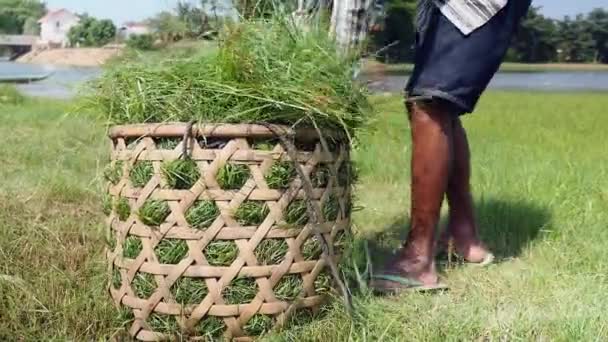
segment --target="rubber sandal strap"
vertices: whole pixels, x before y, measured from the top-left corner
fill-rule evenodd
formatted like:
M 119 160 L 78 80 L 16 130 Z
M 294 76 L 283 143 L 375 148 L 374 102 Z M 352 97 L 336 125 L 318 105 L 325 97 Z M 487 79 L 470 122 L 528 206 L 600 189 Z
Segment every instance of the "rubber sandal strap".
M 424 284 L 416 280 L 395 275 L 387 274 L 379 274 L 372 276 L 373 279 L 390 281 L 393 282 L 409 287 L 420 287 L 424 285 Z

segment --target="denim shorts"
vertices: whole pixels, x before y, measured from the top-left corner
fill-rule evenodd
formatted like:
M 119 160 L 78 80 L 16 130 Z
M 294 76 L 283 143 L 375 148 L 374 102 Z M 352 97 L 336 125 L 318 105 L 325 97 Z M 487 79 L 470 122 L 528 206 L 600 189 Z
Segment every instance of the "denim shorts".
M 429 13 L 419 20 L 417 29 L 415 67 L 406 87 L 406 97 L 408 101 L 437 99 L 445 101 L 453 107 L 455 114 L 459 115 L 472 112 L 483 92 L 498 69 L 508 49 L 513 36 L 523 16 L 527 13 L 531 0 L 510 0 L 507 5 L 486 24 L 466 36 L 434 6 Z

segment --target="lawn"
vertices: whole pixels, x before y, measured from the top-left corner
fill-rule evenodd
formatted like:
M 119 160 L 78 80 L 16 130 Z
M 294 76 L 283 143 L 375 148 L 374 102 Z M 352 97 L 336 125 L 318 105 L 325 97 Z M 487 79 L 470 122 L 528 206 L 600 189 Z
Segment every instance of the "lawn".
M 501 65 L 499 72 L 504 73 L 524 73 L 547 72 L 608 72 L 608 64 L 576 63 L 539 63 L 535 64 L 529 63 L 514 63 L 506 62 Z M 367 60 L 363 66 L 363 71 L 371 73 L 379 72 L 387 74 L 394 74 L 398 75 L 403 74 L 410 74 L 413 70 L 413 64 L 405 63 L 385 64 L 371 60 Z
M 491 92 L 484 97 L 477 113 L 465 118 L 473 150 L 474 185 L 482 235 L 499 257 L 497 264 L 485 269 L 451 265 L 441 268 L 442 277 L 452 287 L 448 293 L 431 296 L 415 295 L 379 299 L 364 293 L 356 295 L 356 320 L 349 321 L 338 306 L 323 319 L 305 329 L 272 336 L 269 340 L 356 341 L 557 340 L 607 341 L 608 323 L 604 316 L 608 308 L 608 186 L 608 165 L 605 161 L 608 142 L 606 135 L 608 98 L 602 94 Z M 30 100 L 23 106 L 0 105 L 1 133 L 0 204 L 0 340 L 107 340 L 121 330 L 116 315 L 105 293 L 104 234 L 98 175 L 107 158 L 102 124 L 85 116 L 65 116 L 69 103 Z M 353 222 L 360 239 L 369 238 L 374 257 L 399 245 L 398 237 L 405 234 L 409 201 L 409 131 L 400 97 L 375 97 L 378 116 L 370 132 L 360 137 L 354 155 L 361 175 L 356 194 L 359 209 Z

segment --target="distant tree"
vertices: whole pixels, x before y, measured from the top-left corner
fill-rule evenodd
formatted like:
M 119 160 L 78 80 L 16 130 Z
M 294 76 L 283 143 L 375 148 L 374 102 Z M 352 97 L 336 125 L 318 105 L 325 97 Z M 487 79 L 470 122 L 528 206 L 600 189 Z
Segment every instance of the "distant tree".
M 188 25 L 177 16 L 170 12 L 165 11 L 160 13 L 155 17 L 150 20 L 150 24 L 161 40 L 166 43 L 178 41 L 186 37 L 188 33 Z
M 595 55 L 595 42 L 589 28 L 589 23 L 585 20 L 583 15 L 577 15 L 574 20 L 567 16 L 558 25 L 558 29 L 560 40 L 558 47 L 560 51 L 559 60 L 563 62 L 576 62 L 580 63 L 585 62 L 590 62 L 594 61 Z
M 73 46 L 77 46 L 77 45 L 90 47 L 91 46 L 102 46 L 109 43 L 115 38 L 117 31 L 116 27 L 111 20 L 107 19 L 101 20 L 85 15 L 83 15 L 78 25 L 72 27 L 68 33 L 68 38 Z
M 415 27 L 414 23 L 416 12 L 416 6 L 417 0 L 387 0 L 384 4 L 384 12 L 382 16 L 372 28 L 371 36 L 372 40 L 371 48 L 373 52 L 380 51 L 377 57 L 381 60 L 387 62 L 398 62 L 411 61 L 413 58 L 413 51 L 412 46 L 415 40 Z
M 141 34 L 139 35 L 133 35 L 128 38 L 126 42 L 127 46 L 133 49 L 140 50 L 154 50 L 154 36 L 150 34 Z
M 0 0 L 0 33 L 9 34 L 22 34 L 23 32 L 25 22 L 30 18 L 40 19 L 46 12 L 46 5 L 42 2 L 38 0 Z
M 538 7 L 531 8 L 522 22 L 513 40 L 509 54 L 509 59 L 516 61 L 530 63 L 534 63 L 551 61 L 556 59 L 559 40 L 558 32 L 558 28 L 554 20 L 544 17 L 540 12 Z
M 40 26 L 38 22 L 38 19 L 33 17 L 28 17 L 24 23 L 23 30 L 23 34 L 30 35 L 36 35 L 36 36 L 40 34 Z
M 588 30 L 594 41 L 595 54 L 594 61 L 602 63 L 608 63 L 608 10 L 597 8 L 590 12 L 587 18 L 588 26 Z

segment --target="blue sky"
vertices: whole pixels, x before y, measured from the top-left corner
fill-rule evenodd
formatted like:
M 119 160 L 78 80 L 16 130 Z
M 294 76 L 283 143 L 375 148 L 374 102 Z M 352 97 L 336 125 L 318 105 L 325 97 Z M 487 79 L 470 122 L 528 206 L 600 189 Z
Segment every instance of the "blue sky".
M 65 8 L 79 13 L 86 12 L 94 16 L 102 18 L 110 18 L 119 24 L 129 20 L 140 20 L 151 16 L 160 11 L 170 9 L 174 7 L 178 0 L 46 0 L 48 7 L 52 9 Z M 559 18 L 565 15 L 572 15 L 587 12 L 596 7 L 603 7 L 608 8 L 608 0 L 533 0 L 534 6 L 543 6 L 543 13 L 549 16 Z

